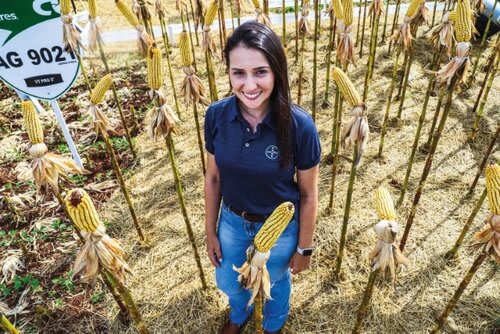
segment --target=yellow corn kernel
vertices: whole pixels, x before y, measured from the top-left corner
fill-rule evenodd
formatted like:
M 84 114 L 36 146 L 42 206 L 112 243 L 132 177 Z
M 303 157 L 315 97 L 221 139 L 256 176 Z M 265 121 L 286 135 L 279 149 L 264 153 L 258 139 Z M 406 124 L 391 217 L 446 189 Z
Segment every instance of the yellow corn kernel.
M 112 78 L 111 74 L 107 74 L 101 79 L 92 91 L 90 99 L 93 104 L 97 104 L 101 102 L 102 101 L 107 90 L 111 87 L 112 83 Z
M 148 74 L 148 84 L 151 89 L 157 90 L 161 87 L 163 83 L 162 66 L 162 54 L 160 49 L 154 43 L 148 50 L 147 64 Z
M 450 11 L 448 15 L 448 20 L 453 22 L 454 23 L 456 22 L 457 14 L 457 12 L 455 8 L 454 10 Z
M 346 26 L 348 26 L 352 24 L 353 20 L 353 1 L 351 0 L 347 0 L 342 3 L 343 5 L 344 12 L 343 13 L 343 19 Z
M 215 18 L 217 14 L 219 6 L 218 0 L 214 0 L 210 5 L 207 10 L 205 14 L 204 23 L 208 26 L 212 25 Z
M 25 122 L 26 130 L 28 134 L 30 141 L 33 145 L 43 143 L 44 138 L 43 137 L 43 128 L 40 121 L 34 105 L 31 101 L 21 101 L 21 107 L 23 118 Z
M 379 187 L 375 192 L 375 203 L 379 219 L 384 220 L 396 220 L 396 214 L 391 196 L 387 189 L 383 187 Z
M 260 8 L 260 1 L 258 0 L 252 0 L 252 2 L 255 8 L 258 9 Z
M 415 15 L 418 9 L 422 4 L 425 0 L 412 0 L 407 10 L 406 15 L 407 16 L 411 18 L 412 17 Z
M 490 209 L 490 211 L 496 215 L 500 215 L 500 166 L 497 164 L 491 164 L 486 167 L 486 185 L 487 193 Z
M 88 0 L 88 6 L 89 16 L 93 19 L 95 19 L 96 18 L 98 14 L 97 9 L 97 5 L 96 0 Z
M 191 46 L 188 33 L 184 30 L 180 35 L 178 45 L 179 45 L 181 62 L 181 66 L 184 67 L 190 67 L 193 62 L 193 60 Z
M 69 214 L 72 219 L 77 226 L 81 231 L 88 232 L 93 232 L 97 229 L 100 224 L 100 221 L 97 212 L 91 199 L 85 190 L 78 188 L 69 191 L 66 195 L 64 199 L 65 204 Z
M 62 15 L 66 15 L 70 14 L 71 10 L 71 5 L 70 0 L 60 0 L 60 11 Z
M 285 202 L 280 204 L 266 220 L 264 224 L 255 237 L 254 242 L 256 249 L 260 252 L 265 253 L 269 251 L 274 245 L 292 218 L 294 213 L 294 205 L 290 202 Z
M 336 67 L 332 70 L 332 76 L 336 84 L 339 88 L 341 92 L 344 97 L 353 107 L 358 106 L 362 104 L 361 98 L 356 90 L 354 85 L 344 72 L 340 68 Z
M 344 9 L 341 0 L 332 0 L 333 2 L 333 8 L 335 17 L 339 20 L 342 20 L 344 16 Z
M 121 0 L 115 0 L 115 3 L 118 9 L 127 20 L 133 27 L 137 27 L 139 24 L 138 18 L 136 16 L 132 11 L 130 7 Z
M 457 8 L 457 17 L 455 21 L 455 26 L 456 36 L 457 42 L 466 42 L 470 41 L 472 34 L 472 30 L 471 13 L 472 13 L 470 4 L 468 0 L 459 0 Z

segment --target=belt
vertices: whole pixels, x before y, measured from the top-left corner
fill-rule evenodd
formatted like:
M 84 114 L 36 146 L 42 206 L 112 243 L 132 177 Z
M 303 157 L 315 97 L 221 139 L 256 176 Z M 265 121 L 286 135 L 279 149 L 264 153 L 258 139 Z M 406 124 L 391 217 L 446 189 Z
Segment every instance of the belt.
M 258 223 L 263 222 L 266 220 L 267 216 L 249 213 L 242 210 L 240 210 L 229 205 L 227 205 L 227 208 L 231 211 L 237 215 L 250 222 L 254 223 Z

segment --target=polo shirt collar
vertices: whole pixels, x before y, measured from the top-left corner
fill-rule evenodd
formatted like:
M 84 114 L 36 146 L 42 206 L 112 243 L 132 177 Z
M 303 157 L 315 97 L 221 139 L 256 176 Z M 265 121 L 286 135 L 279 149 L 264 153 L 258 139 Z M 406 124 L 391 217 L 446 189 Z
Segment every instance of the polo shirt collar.
M 238 100 L 233 94 L 232 102 L 229 109 L 229 118 L 232 122 L 237 120 L 246 122 L 246 121 L 242 115 L 239 107 Z M 264 124 L 270 128 L 270 129 L 275 130 L 276 128 L 270 111 L 265 117 L 262 122 Z

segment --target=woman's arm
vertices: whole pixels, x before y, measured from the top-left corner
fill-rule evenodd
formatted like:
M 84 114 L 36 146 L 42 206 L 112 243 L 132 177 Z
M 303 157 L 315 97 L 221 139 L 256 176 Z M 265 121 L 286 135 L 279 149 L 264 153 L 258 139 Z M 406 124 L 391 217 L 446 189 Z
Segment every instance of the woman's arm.
M 216 232 L 217 218 L 219 211 L 221 201 L 220 184 L 220 179 L 219 170 L 213 154 L 207 153 L 207 168 L 205 178 L 204 189 L 205 211 L 205 225 L 207 245 L 207 253 L 211 262 L 214 266 L 219 267 L 219 263 L 222 259 L 222 255 L 220 250 L 220 246 Z
M 300 200 L 300 214 L 299 219 L 300 229 L 298 242 L 298 246 L 302 248 L 307 248 L 312 246 L 317 214 L 318 202 L 318 186 L 319 164 L 309 169 L 297 171 L 297 179 L 299 187 L 301 199 Z M 308 268 L 310 263 L 311 257 L 309 256 L 303 256 L 297 253 L 292 256 L 290 267 L 293 274 L 296 274 Z

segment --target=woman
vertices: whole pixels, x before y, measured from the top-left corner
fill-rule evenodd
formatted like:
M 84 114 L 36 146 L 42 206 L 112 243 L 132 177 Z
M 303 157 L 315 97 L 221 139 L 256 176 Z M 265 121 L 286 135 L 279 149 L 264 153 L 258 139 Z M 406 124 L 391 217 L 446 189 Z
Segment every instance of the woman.
M 267 264 L 272 283 L 271 298 L 265 304 L 263 326 L 265 333 L 279 333 L 288 316 L 291 287 L 291 273 L 297 274 L 308 268 L 310 263 L 318 200 L 318 166 L 321 154 L 319 138 L 311 116 L 291 102 L 287 71 L 287 62 L 279 37 L 268 27 L 252 20 L 238 27 L 226 43 L 225 54 L 233 96 L 210 105 L 205 118 L 205 136 L 208 159 L 205 181 L 205 196 L 207 251 L 211 262 L 216 268 L 216 284 L 228 296 L 231 309 L 229 320 L 222 329 L 223 334 L 239 333 L 251 314 L 252 309 L 246 307 L 251 292 L 240 287 L 233 266 L 239 267 L 246 261 L 246 250 L 267 217 L 281 202 L 290 201 L 296 206 L 295 216 L 272 249 L 270 258 Z M 216 221 L 220 208 L 219 225 Z

